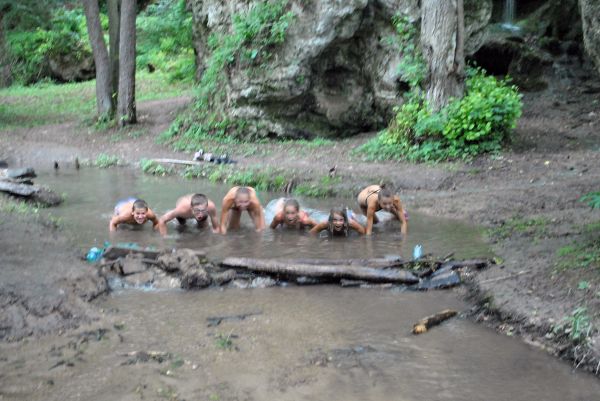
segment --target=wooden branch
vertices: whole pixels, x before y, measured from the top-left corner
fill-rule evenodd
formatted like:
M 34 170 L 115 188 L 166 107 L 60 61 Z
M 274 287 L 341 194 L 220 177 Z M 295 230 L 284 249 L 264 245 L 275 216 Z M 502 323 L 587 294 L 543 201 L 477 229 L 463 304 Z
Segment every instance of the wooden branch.
M 446 320 L 457 315 L 457 311 L 448 309 L 440 312 L 434 315 L 429 316 L 422 319 L 416 323 L 413 327 L 412 334 L 421 334 L 425 332 L 430 328 L 441 323 Z
M 303 276 L 321 278 L 327 278 L 333 280 L 348 279 L 363 280 L 373 282 L 413 284 L 420 280 L 408 271 L 394 269 L 392 270 L 384 270 L 366 267 L 347 265 L 331 265 L 288 264 L 284 261 L 244 258 L 226 258 L 221 264 L 227 267 L 243 268 L 252 271 L 263 273 L 287 276 Z
M 150 159 L 151 161 L 159 163 L 166 163 L 175 164 L 186 165 L 199 166 L 205 164 L 205 163 L 197 161 L 182 160 L 178 159 L 158 158 L 160 159 Z
M 280 259 L 279 261 L 283 263 L 292 264 L 322 265 L 345 265 L 378 268 L 384 268 L 397 266 L 399 264 L 403 263 L 401 259 L 388 259 L 382 258 L 360 259 L 322 259 L 300 258 L 294 258 L 290 259 Z

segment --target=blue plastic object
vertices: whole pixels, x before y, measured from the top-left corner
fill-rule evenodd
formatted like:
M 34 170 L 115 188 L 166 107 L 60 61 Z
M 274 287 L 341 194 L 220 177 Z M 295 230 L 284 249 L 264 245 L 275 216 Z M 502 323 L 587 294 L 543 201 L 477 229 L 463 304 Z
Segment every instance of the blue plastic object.
M 420 245 L 416 245 L 413 250 L 413 258 L 414 260 L 418 260 L 422 255 L 423 254 L 422 250 L 422 246 Z
M 96 247 L 92 247 L 88 252 L 86 256 L 86 260 L 90 262 L 94 262 L 99 260 L 102 256 L 103 252 L 102 250 Z

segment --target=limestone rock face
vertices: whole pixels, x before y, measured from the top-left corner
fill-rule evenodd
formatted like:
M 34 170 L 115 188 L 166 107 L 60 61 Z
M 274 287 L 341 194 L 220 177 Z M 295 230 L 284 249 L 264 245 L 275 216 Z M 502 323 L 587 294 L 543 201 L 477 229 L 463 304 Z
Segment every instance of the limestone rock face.
M 584 44 L 587 52 L 593 61 L 598 71 L 600 72 L 600 2 L 593 0 L 579 0 L 582 19 Z
M 273 55 L 259 71 L 251 74 L 238 65 L 229 66 L 226 89 L 228 102 L 227 112 L 231 118 L 239 118 L 249 122 L 248 134 L 269 137 L 286 136 L 301 137 L 316 134 L 347 135 L 383 127 L 391 116 L 392 107 L 399 104 L 407 85 L 401 81 L 398 67 L 402 56 L 399 51 L 386 44 L 386 39 L 396 34 L 391 19 L 396 14 L 405 14 L 417 25 L 420 20 L 419 0 L 290 0 L 288 6 L 295 16 L 287 31 L 285 42 L 273 50 Z M 223 0 L 191 0 L 194 23 L 194 39 L 198 60 L 198 75 L 202 75 L 208 55 L 207 41 L 210 34 L 231 32 L 232 16 L 246 11 L 259 1 Z M 484 38 L 492 7 L 492 0 L 465 0 L 466 50 L 469 55 L 477 50 Z

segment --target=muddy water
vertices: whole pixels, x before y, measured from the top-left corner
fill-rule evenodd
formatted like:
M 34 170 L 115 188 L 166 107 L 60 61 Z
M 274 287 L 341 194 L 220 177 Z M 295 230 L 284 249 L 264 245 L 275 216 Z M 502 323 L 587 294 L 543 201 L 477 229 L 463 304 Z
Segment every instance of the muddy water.
M 259 234 L 254 232 L 247 214 L 242 215 L 242 229 L 225 237 L 213 234 L 208 230 L 199 231 L 190 222 L 183 230 L 174 220 L 169 226 L 169 236 L 164 240 L 150 229 L 150 222 L 141 230 L 123 229 L 109 237 L 108 225 L 114 205 L 118 200 L 131 196 L 144 198 L 159 215 L 174 207 L 177 198 L 188 193 L 201 192 L 206 194 L 216 203 L 219 211 L 221 201 L 228 188 L 224 185 L 211 184 L 207 181 L 189 180 L 171 177 L 165 178 L 146 176 L 127 169 L 114 168 L 103 170 L 96 169 L 68 170 L 41 173 L 38 182 L 46 184 L 57 191 L 66 195 L 66 201 L 59 207 L 52 210 L 52 214 L 61 218 L 68 231 L 75 233 L 76 244 L 82 248 L 100 245 L 107 240 L 113 242 L 135 242 L 143 245 L 188 247 L 207 249 L 211 257 L 234 256 L 279 257 L 379 257 L 390 254 L 411 257 L 414 244 L 422 244 L 425 252 L 432 252 L 439 256 L 455 251 L 459 257 L 481 256 L 491 253 L 482 240 L 480 230 L 458 221 L 428 217 L 412 211 L 408 204 L 410 233 L 406 240 L 401 241 L 398 222 L 390 222 L 377 228 L 372 237 L 351 236 L 347 239 L 316 239 L 306 234 L 268 230 Z M 355 198 L 347 199 L 309 199 L 299 198 L 301 206 L 324 212 L 317 215 L 317 219 L 326 217 L 326 213 L 331 207 L 345 205 L 358 211 Z M 280 198 L 282 194 L 259 192 L 259 197 L 264 206 L 273 199 Z M 267 217 L 272 214 L 267 210 Z
M 451 293 L 395 293 L 390 291 L 350 289 L 321 286 L 246 290 L 145 293 L 134 291 L 113 294 L 101 304 L 120 329 L 108 324 L 109 332 L 100 340 L 92 336 L 84 344 L 74 335 L 53 340 L 46 338 L 24 345 L 3 345 L 0 349 L 3 369 L 0 378 L 0 399 L 15 400 L 290 400 L 364 401 L 369 400 L 428 400 L 544 401 L 597 400 L 600 393 L 600 383 L 589 375 L 573 374 L 569 366 L 515 339 L 502 336 L 461 318 L 455 318 L 421 336 L 409 335 L 412 324 L 422 317 L 448 307 L 461 310 L 466 307 Z M 129 364 L 127 353 L 140 350 L 162 351 L 173 354 L 172 361 Z M 256 313 L 244 320 L 226 321 L 215 327 L 207 327 L 207 317 Z M 231 347 L 224 346 L 219 337 L 231 340 Z M 62 360 L 71 363 L 53 367 Z
M 453 292 L 406 293 L 375 289 L 345 289 L 329 286 L 239 290 L 143 292 L 132 290 L 116 292 L 98 303 L 106 317 L 96 325 L 109 330 L 105 336 L 88 336 L 84 342 L 75 334 L 0 346 L 0 399 L 15 400 L 324 400 L 579 400 L 598 400 L 600 383 L 589 375 L 572 373 L 571 367 L 518 340 L 502 336 L 462 318 L 455 318 L 419 337 L 409 333 L 414 321 L 445 308 L 467 309 Z M 171 225 L 169 237 L 164 241 L 147 227 L 140 231 L 124 230 L 109 238 L 107 225 L 114 202 L 129 195 L 144 197 L 159 214 L 170 208 L 178 195 L 202 190 L 218 201 L 227 188 L 202 182 L 140 176 L 128 170 L 89 170 L 42 174 L 39 180 L 66 194 L 66 203 L 51 213 L 61 218 L 76 247 L 84 248 L 110 240 L 208 249 L 212 257 L 228 255 L 334 257 L 366 257 L 409 253 L 416 242 L 439 255 L 452 251 L 465 258 L 489 253 L 476 228 L 454 221 L 429 218 L 410 211 L 411 234 L 403 244 L 399 241 L 397 224 L 382 228 L 371 238 L 350 238 L 345 241 L 322 240 L 286 232 L 253 233 L 246 218 L 246 228 L 226 237 L 190 229 L 178 233 Z M 129 364 L 125 353 L 142 350 L 164 351 L 174 356 L 170 361 Z M 305 206 L 326 211 L 332 204 L 353 204 L 353 199 L 301 200 Z M 243 320 L 225 321 L 215 327 L 207 327 L 207 317 L 257 313 Z M 278 194 L 259 194 L 264 203 Z

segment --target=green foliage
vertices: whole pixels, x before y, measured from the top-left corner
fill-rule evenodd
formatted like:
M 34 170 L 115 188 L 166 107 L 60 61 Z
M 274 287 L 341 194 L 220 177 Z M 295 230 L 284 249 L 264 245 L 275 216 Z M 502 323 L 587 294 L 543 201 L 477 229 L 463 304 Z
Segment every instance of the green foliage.
M 119 160 L 118 156 L 101 153 L 97 157 L 94 163 L 95 166 L 101 168 L 106 168 L 116 166 L 119 164 Z
M 548 220 L 543 218 L 534 218 L 526 219 L 519 217 L 513 217 L 498 227 L 489 230 L 489 234 L 494 237 L 501 239 L 506 239 L 511 237 L 516 234 L 525 235 L 531 235 L 537 238 L 544 236 L 547 232 Z
M 585 307 L 577 307 L 571 314 L 563 319 L 560 324 L 556 325 L 553 332 L 567 335 L 569 339 L 575 343 L 582 344 L 587 343 L 595 330 L 590 318 Z
M 596 191 L 598 192 L 591 192 L 584 195 L 580 198 L 580 201 L 583 202 L 587 203 L 592 209 L 600 209 L 600 191 Z
M 335 195 L 335 185 L 341 183 L 341 178 L 337 177 L 323 176 L 318 182 L 314 183 L 302 183 L 297 186 L 294 190 L 294 194 L 307 196 L 314 197 L 329 197 Z
M 587 269 L 600 269 L 600 240 L 596 239 L 589 239 L 573 243 L 573 244 L 562 247 L 557 250 L 557 256 L 560 257 L 556 267 L 558 271 L 580 268 Z
M 272 55 L 271 50 L 285 40 L 285 34 L 294 16 L 292 12 L 286 11 L 288 0 L 266 0 L 255 4 L 247 12 L 233 15 L 231 33 L 212 33 L 208 39 L 210 55 L 206 61 L 206 67 L 197 88 L 194 115 L 190 118 L 178 120 L 161 138 L 162 142 L 171 141 L 179 136 L 175 144 L 177 149 L 193 149 L 206 139 L 217 139 L 227 141 L 223 138 L 238 136 L 246 126 L 246 121 L 232 120 L 225 117 L 224 108 L 228 106 L 224 87 L 227 77 L 228 69 L 235 64 L 250 71 L 254 68 L 264 68 Z
M 143 12 L 138 15 L 136 24 L 137 30 L 137 49 L 136 64 L 139 69 L 146 68 L 150 65 L 166 73 L 169 81 L 180 81 L 191 82 L 195 75 L 196 66 L 192 40 L 192 15 L 186 8 L 185 0 L 160 0 L 157 2 L 149 5 Z
M 215 344 L 218 349 L 226 350 L 230 351 L 234 349 L 234 347 L 231 333 L 230 332 L 227 336 L 221 333 L 219 333 L 215 338 Z
M 402 56 L 398 68 L 403 81 L 407 83 L 411 89 L 417 89 L 425 77 L 425 65 L 418 41 L 419 37 L 418 28 L 414 21 L 412 21 L 408 15 L 398 14 L 391 19 L 396 31 L 396 35 L 384 38 L 384 42 L 392 51 L 399 52 Z
M 146 159 L 140 159 L 140 165 L 143 172 L 148 174 L 162 176 L 168 175 L 173 172 L 173 168 L 166 168 L 162 165 L 152 160 Z
M 502 144 L 510 138 L 510 134 L 521 114 L 521 98 L 515 86 L 510 85 L 508 81 L 488 76 L 480 69 L 469 69 L 466 84 L 466 93 L 464 97 L 453 101 L 438 113 L 433 113 L 421 95 L 410 95 L 402 106 L 395 109 L 396 116 L 387 129 L 357 150 L 366 155 L 366 159 L 405 159 L 413 161 L 436 161 L 471 157 L 481 153 L 499 150 Z
M 19 200 L 5 195 L 1 195 L 0 198 L 0 212 L 15 214 L 24 215 L 38 215 L 40 208 L 39 204 Z
M 67 56 L 71 59 L 80 60 L 91 55 L 84 14 L 81 8 L 66 9 L 60 6 L 53 11 L 47 28 L 39 27 L 29 30 L 11 30 L 7 32 L 6 37 L 7 47 L 11 64 L 11 72 L 16 83 L 29 84 L 37 81 L 41 78 L 47 76 L 47 65 L 50 57 Z

